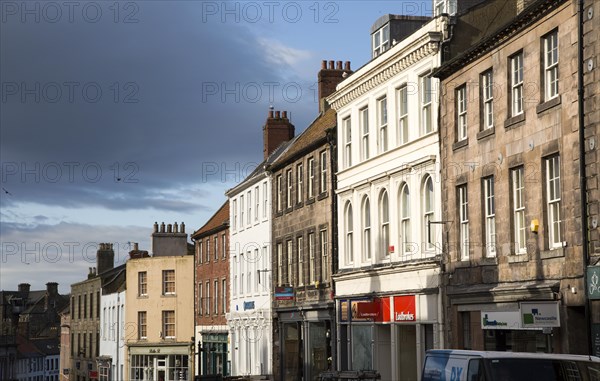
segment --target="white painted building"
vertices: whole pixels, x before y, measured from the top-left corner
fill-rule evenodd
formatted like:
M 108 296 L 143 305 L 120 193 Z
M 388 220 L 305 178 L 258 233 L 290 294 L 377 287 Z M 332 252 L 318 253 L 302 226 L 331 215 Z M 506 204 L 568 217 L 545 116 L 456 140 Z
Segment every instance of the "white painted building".
M 287 138 L 293 138 L 293 127 L 289 122 L 285 111 L 281 115 L 278 110 L 275 115 L 270 111 L 265 128 L 265 145 L 264 149 L 265 159 L 244 181 L 226 193 L 229 198 L 230 215 L 230 311 L 226 316 L 231 338 L 231 347 L 230 356 L 232 376 L 253 375 L 272 375 L 272 340 L 273 330 L 271 305 L 273 296 L 271 262 L 271 239 L 272 229 L 271 196 L 272 178 L 266 168 L 283 153 L 288 146 L 286 138 L 282 140 L 280 136 L 267 136 L 271 132 L 289 128 Z
M 125 326 L 125 291 L 115 292 L 108 294 L 104 294 L 105 290 L 103 288 L 101 298 L 100 330 L 100 355 L 98 359 L 98 381 L 125 380 L 124 366 L 126 353 L 125 349 L 124 338 L 137 332 L 137 328 L 132 326 Z
M 372 29 L 373 59 L 341 83 L 328 99 L 338 116 L 338 160 L 337 187 L 338 201 L 339 271 L 335 277 L 338 318 L 338 370 L 376 369 L 383 379 L 418 380 L 425 350 L 442 347 L 442 317 L 439 264 L 441 259 L 443 226 L 437 223 L 441 218 L 440 167 L 438 132 L 438 82 L 430 73 L 441 64 L 440 45 L 447 36 L 448 19 L 445 15 L 433 18 L 386 15 L 376 21 Z

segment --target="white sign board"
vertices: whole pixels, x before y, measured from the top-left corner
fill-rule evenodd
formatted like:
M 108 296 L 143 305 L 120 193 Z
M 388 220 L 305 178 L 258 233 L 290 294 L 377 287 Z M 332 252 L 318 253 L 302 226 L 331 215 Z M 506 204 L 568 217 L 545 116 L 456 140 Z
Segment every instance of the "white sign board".
M 481 311 L 482 325 L 482 329 L 521 329 L 521 322 L 520 311 Z
M 560 320 L 559 315 L 558 302 L 521 302 L 520 306 L 522 318 L 522 324 L 524 328 L 535 328 L 560 327 Z

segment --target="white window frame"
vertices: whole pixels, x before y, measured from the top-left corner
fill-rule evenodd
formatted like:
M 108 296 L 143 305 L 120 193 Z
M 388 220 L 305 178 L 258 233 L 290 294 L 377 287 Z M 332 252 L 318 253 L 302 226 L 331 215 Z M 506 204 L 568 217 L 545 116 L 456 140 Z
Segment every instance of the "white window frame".
M 238 218 L 237 201 L 235 198 L 233 201 L 233 226 L 232 226 L 234 231 L 238 230 L 237 229 Z
M 523 87 L 523 53 L 522 51 L 510 57 L 511 82 L 511 116 L 515 116 L 523 114 L 524 110 Z
M 222 258 L 226 258 L 227 256 L 227 250 L 226 248 L 227 244 L 226 239 L 226 235 L 224 232 L 221 236 L 222 240 L 221 238 L 222 256 Z
M 312 157 L 308 159 L 308 197 L 309 199 L 314 197 L 314 182 L 315 174 L 314 169 L 315 171 L 314 164 L 314 157 L 313 159 Z
M 286 208 L 292 208 L 293 204 L 292 195 L 293 186 L 292 177 L 292 170 L 287 168 L 286 173 L 286 183 L 287 181 L 286 188 Z
M 526 240 L 527 240 L 526 234 L 525 211 L 525 199 L 524 176 L 524 167 L 520 167 L 511 170 L 512 195 L 513 201 L 513 216 L 515 245 L 515 254 L 526 254 L 527 252 Z
M 481 109 L 483 114 L 483 130 L 488 129 L 494 127 L 494 117 L 493 96 L 494 98 L 493 89 L 494 85 L 493 80 L 493 71 L 494 70 L 490 69 L 481 74 L 482 98 L 481 97 L 482 105 Z
M 227 311 L 227 291 L 226 293 L 227 287 L 227 280 L 228 279 L 224 278 L 221 280 L 222 286 L 221 285 L 222 293 L 222 312 L 224 315 Z
M 240 229 L 243 229 L 245 222 L 244 216 L 245 210 L 245 208 L 244 195 L 241 195 L 240 198 Z
M 282 201 L 281 203 L 282 195 L 282 175 L 277 175 L 276 182 L 277 189 L 276 196 L 276 203 L 277 211 L 281 213 L 282 207 Z
M 354 260 L 353 245 L 353 210 L 351 202 L 347 202 L 345 209 L 345 216 L 344 220 L 345 226 L 345 256 L 347 264 L 353 264 Z
M 205 315 L 210 315 L 210 281 L 206 281 L 205 284 L 205 289 L 206 295 L 205 302 L 206 302 L 204 311 L 205 313 Z
M 264 182 L 263 185 L 263 219 L 267 219 L 269 211 L 268 210 L 268 189 L 267 182 Z
M 558 30 L 554 30 L 548 34 L 543 38 L 544 54 L 544 88 L 545 102 L 559 96 L 559 76 L 558 65 L 559 61 Z
M 198 315 L 201 316 L 203 312 L 204 303 L 203 298 L 203 284 L 204 283 L 200 282 L 198 284 Z
M 278 263 L 277 282 L 278 286 L 282 286 L 283 284 L 283 244 L 281 243 L 277 243 L 277 253 Z
M 313 285 L 316 281 L 316 274 L 315 257 L 314 236 L 315 236 L 314 232 L 310 232 L 312 233 L 308 233 L 308 239 L 309 247 L 308 245 L 309 253 L 309 284 Z
M 327 159 L 327 151 L 325 150 L 320 153 L 321 168 L 320 185 L 320 193 L 323 193 L 327 192 L 328 188 L 327 181 L 327 170 L 328 166 Z
M 299 163 L 296 167 L 296 194 L 297 202 L 298 204 L 303 202 L 303 196 L 304 180 L 303 163 Z
M 460 260 L 465 261 L 469 260 L 469 230 L 468 207 L 468 193 L 466 185 L 462 185 L 458 187 L 457 193 L 458 199 L 459 223 L 459 242 Z
M 343 119 L 342 123 L 344 134 L 343 133 L 344 141 L 344 168 L 348 168 L 352 166 L 352 128 L 351 117 L 346 117 L 348 118 Z
M 462 141 L 467 139 L 467 102 L 466 85 L 463 85 L 456 89 L 456 101 L 457 123 L 457 141 Z
M 147 296 L 148 294 L 148 283 L 147 272 L 145 271 L 142 271 L 138 272 L 138 296 Z
M 214 303 L 214 313 L 216 316 L 219 312 L 218 313 L 219 307 L 219 300 L 220 302 L 218 290 L 219 284 L 219 280 L 217 279 L 215 279 L 213 283 Z
M 219 243 L 218 235 L 215 235 L 213 239 L 214 239 L 214 260 L 217 261 L 218 261 L 218 248 L 219 246 L 218 241 Z
M 430 226 L 429 221 L 434 221 L 435 211 L 435 191 L 433 185 L 433 178 L 428 174 L 423 183 L 422 195 L 423 219 L 423 227 L 425 246 L 425 250 L 433 250 L 435 246 L 431 237 L 435 236 L 435 226 Z M 431 184 L 430 190 L 428 185 L 428 184 Z
M 203 244 L 203 240 L 199 240 L 197 241 L 198 249 L 198 260 L 201 265 L 203 262 L 203 248 L 204 250 Z M 235 205 L 234 206 L 235 208 Z
M 397 137 L 397 145 L 402 145 L 407 143 L 410 139 L 410 135 L 408 121 L 409 116 L 408 111 L 408 88 L 406 83 L 397 89 L 397 97 L 398 103 L 397 108 L 398 112 Z
M 252 192 L 249 190 L 247 193 L 247 225 L 250 227 L 252 223 L 252 199 Z
M 173 310 L 168 310 L 166 311 L 162 311 L 162 320 L 163 338 L 166 339 L 175 339 L 176 335 L 176 312 Z M 168 331 L 170 326 L 172 326 L 173 335 L 168 335 Z M 172 322 L 168 321 L 170 316 L 172 318 Z
M 383 190 L 380 195 L 379 202 L 379 222 L 380 244 L 380 258 L 384 259 L 389 257 L 390 235 L 390 228 L 389 197 L 387 190 Z
M 362 234 L 362 241 L 363 261 L 371 261 L 372 256 L 371 249 L 371 224 L 370 201 L 368 197 L 364 197 L 361 207 L 361 223 L 363 231 Z
M 376 57 L 384 52 L 389 49 L 390 45 L 390 27 L 389 23 L 379 29 L 374 33 L 372 38 L 373 44 L 373 58 Z
M 176 293 L 176 281 L 175 270 L 173 269 L 168 269 L 166 270 L 162 270 L 162 294 L 165 295 L 175 295 Z M 168 287 L 171 283 L 172 285 L 172 291 L 167 291 Z M 169 273 L 173 275 L 173 279 L 172 280 L 168 279 L 168 278 Z
M 301 286 L 304 284 L 304 253 L 303 238 L 304 237 L 301 236 L 297 237 L 297 245 L 298 267 L 298 285 Z
M 490 177 L 484 178 L 483 182 L 484 190 L 484 197 L 485 229 L 485 249 L 487 257 L 496 257 L 496 244 L 497 240 L 495 212 L 495 180 L 493 176 Z
M 548 236 L 549 248 L 552 249 L 563 247 L 561 227 L 562 223 L 561 218 L 561 199 L 560 170 L 560 155 L 556 155 L 545 159 L 546 169 L 546 192 L 548 223 Z
M 293 244 L 291 239 L 287 240 L 286 244 L 287 258 L 287 284 L 290 286 L 294 285 L 293 284 L 293 274 L 292 270 L 293 266 Z
M 260 186 L 255 186 L 254 192 L 255 200 L 255 208 L 254 221 L 255 223 L 259 221 L 260 202 L 259 187 Z
M 411 236 L 410 211 L 410 192 L 408 184 L 404 183 L 401 188 L 399 204 L 400 208 L 400 229 L 402 248 L 402 252 L 405 256 L 411 254 L 410 250 Z
M 425 135 L 434 131 L 433 126 L 432 106 L 433 94 L 433 80 L 429 73 L 421 76 L 419 80 L 419 86 L 421 95 L 420 98 L 420 108 L 421 134 Z
M 328 232 L 327 228 L 325 228 L 320 230 L 320 235 L 321 257 L 321 279 L 324 283 L 329 281 L 329 266 L 328 257 L 329 259 L 328 250 L 328 243 L 329 241 L 328 236 Z
M 379 131 L 378 147 L 379 153 L 383 153 L 387 151 L 389 147 L 388 142 L 389 142 L 388 135 L 388 120 L 387 99 L 387 95 L 377 100 L 378 131 Z
M 147 339 L 147 311 L 138 311 L 138 338 L 139 340 L 143 340 Z
M 364 161 L 369 159 L 369 132 L 368 107 L 365 107 L 359 110 L 359 122 L 361 134 L 361 160 Z

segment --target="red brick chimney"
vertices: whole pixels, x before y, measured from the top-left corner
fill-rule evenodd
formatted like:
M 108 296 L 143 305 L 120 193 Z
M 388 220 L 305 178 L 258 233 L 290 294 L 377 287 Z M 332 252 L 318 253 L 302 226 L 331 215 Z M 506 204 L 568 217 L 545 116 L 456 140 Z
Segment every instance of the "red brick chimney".
M 343 68 L 342 65 L 342 61 L 337 61 L 334 67 L 334 61 L 332 60 L 328 62 L 323 59 L 321 69 L 318 74 L 318 85 L 319 107 L 319 112 L 322 112 L 329 108 L 324 99 L 336 91 L 336 86 L 343 80 L 353 73 L 350 67 L 350 61 L 346 61 Z
M 283 143 L 293 139 L 295 132 L 295 127 L 290 122 L 287 115 L 287 111 L 274 111 L 271 109 L 268 114 L 265 126 L 263 128 L 263 141 L 264 145 L 263 152 L 265 161 L 273 151 Z

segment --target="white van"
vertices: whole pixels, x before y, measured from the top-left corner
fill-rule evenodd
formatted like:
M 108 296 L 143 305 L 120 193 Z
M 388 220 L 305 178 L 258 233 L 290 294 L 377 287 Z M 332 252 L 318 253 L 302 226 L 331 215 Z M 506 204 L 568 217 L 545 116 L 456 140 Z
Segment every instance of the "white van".
M 579 355 L 548 354 L 534 353 L 480 351 L 458 350 L 427 350 L 421 380 L 422 381 L 600 381 L 600 357 Z

